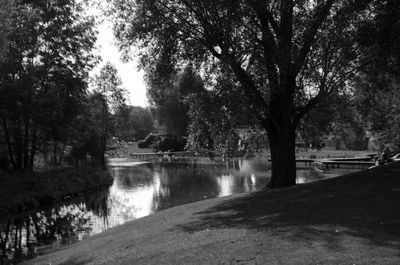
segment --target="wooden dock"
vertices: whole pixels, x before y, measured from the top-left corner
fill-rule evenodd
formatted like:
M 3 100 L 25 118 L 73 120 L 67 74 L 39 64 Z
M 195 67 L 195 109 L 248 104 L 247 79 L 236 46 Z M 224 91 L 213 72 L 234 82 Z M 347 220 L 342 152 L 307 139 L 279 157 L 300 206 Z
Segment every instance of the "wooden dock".
M 183 151 L 180 151 L 176 152 L 160 152 L 154 153 L 156 152 L 146 153 L 130 153 L 129 156 L 130 158 L 135 159 L 155 159 L 159 158 L 178 157 L 192 157 L 195 155 L 191 152 Z
M 318 169 L 323 171 L 335 168 L 352 169 L 367 169 L 372 166 L 376 163 L 372 161 L 367 161 L 347 160 L 349 161 L 341 160 L 337 161 L 331 160 L 319 160 L 321 161 L 316 161 L 313 163 L 314 167 Z
M 300 168 L 304 167 L 307 168 L 313 167 L 318 170 L 323 171 L 335 168 L 352 169 L 366 169 L 374 165 L 376 163 L 372 161 L 370 156 L 360 156 L 362 157 L 340 158 L 308 158 L 300 157 L 296 158 L 296 166 Z M 129 159 L 142 160 L 149 160 L 167 158 L 192 158 L 196 157 L 194 153 L 185 151 L 181 151 L 177 152 L 169 152 L 133 153 L 129 154 Z M 270 163 L 271 159 L 272 158 L 268 157 L 267 159 Z
M 301 163 L 299 164 L 303 164 L 307 166 L 308 164 L 308 166 L 312 166 L 312 165 L 315 161 L 315 159 L 300 158 L 296 158 L 296 164 Z M 271 162 L 271 158 L 269 156 L 268 161 L 269 162 Z

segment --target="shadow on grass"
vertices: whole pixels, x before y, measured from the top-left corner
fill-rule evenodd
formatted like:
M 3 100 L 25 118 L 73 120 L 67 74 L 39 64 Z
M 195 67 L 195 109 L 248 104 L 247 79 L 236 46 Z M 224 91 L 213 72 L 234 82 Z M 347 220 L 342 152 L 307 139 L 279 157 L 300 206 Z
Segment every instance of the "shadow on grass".
M 288 240 L 307 242 L 318 240 L 331 249 L 341 250 L 340 238 L 344 236 L 351 236 L 369 240 L 371 244 L 396 248 L 400 250 L 400 163 L 396 163 L 387 166 L 366 171 L 349 174 L 345 176 L 279 190 L 261 191 L 227 201 L 205 211 L 196 213 L 196 221 L 177 227 L 188 232 L 194 232 L 206 229 L 233 228 L 246 228 L 251 230 L 267 232 L 271 235 L 284 235 Z
M 78 258 L 73 258 L 71 259 L 61 263 L 58 264 L 61 265 L 85 265 L 92 261 L 92 259 L 90 258 L 86 259 Z

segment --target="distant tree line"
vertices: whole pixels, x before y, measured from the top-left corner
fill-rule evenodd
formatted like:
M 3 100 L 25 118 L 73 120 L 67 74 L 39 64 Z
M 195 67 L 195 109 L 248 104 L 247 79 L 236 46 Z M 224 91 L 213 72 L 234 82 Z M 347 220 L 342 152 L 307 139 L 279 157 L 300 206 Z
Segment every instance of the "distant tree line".
M 93 18 L 84 14 L 83 6 L 71 0 L 61 1 L 7 1 L 14 4 L 12 11 L 7 14 L 8 30 L 5 36 L 5 48 L 0 61 L 0 89 L 1 149 L 3 165 L 8 164 L 14 169 L 23 170 L 33 168 L 36 152 L 50 152 L 49 142 L 52 142 L 51 152 L 55 154 L 59 153 L 61 143 L 65 143 L 79 135 L 76 124 L 81 116 L 87 99 L 87 85 L 88 73 L 96 61 L 96 57 L 92 53 L 95 40 L 94 22 Z M 54 162 L 57 163 L 57 157 L 54 155 Z
M 131 142 L 140 140 L 145 139 L 147 135 L 155 130 L 155 127 L 153 114 L 150 109 L 145 107 L 125 105 L 117 110 L 113 116 L 115 127 L 113 135 L 120 140 L 124 140 L 126 142 Z
M 0 88 L 0 169 L 17 170 L 31 170 L 37 165 L 54 167 L 65 166 L 79 166 L 86 165 L 105 166 L 105 154 L 108 137 L 115 132 L 115 118 L 126 108 L 125 93 L 115 67 L 109 63 L 104 64 L 93 82 L 93 89 L 89 90 L 89 73 L 99 61 L 94 50 L 96 35 L 94 18 L 86 13 L 84 2 L 72 0 L 50 1 L 10 1 L 1 1 L 0 21 L 1 25 Z M 147 132 L 140 132 L 142 136 Z

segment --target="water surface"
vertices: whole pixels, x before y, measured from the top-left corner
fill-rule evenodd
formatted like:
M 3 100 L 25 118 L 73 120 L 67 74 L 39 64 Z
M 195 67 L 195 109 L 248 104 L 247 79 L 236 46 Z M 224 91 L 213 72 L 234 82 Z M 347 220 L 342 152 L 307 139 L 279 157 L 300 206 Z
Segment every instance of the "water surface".
M 225 163 L 219 163 L 204 159 L 188 159 L 184 161 L 166 160 L 138 163 L 120 161 L 109 168 L 114 178 L 114 183 L 109 189 L 101 192 L 86 194 L 81 197 L 55 204 L 43 209 L 34 210 L 15 216 L 0 219 L 1 246 L 0 253 L 3 263 L 8 264 L 16 263 L 25 258 L 33 257 L 39 253 L 43 253 L 55 246 L 62 244 L 67 244 L 135 219 L 146 216 L 160 210 L 183 204 L 206 199 L 253 191 L 263 188 L 268 182 L 270 174 L 269 165 L 262 159 L 239 159 Z M 298 165 L 297 174 L 297 183 L 304 183 L 338 175 L 345 172 L 329 172 L 329 174 L 322 174 L 312 170 L 308 164 Z

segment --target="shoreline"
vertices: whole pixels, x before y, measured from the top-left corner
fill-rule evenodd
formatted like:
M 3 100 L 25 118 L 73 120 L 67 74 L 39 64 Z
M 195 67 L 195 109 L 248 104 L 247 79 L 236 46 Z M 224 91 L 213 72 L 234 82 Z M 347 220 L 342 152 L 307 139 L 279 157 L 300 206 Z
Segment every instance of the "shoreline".
M 21 214 L 25 211 L 47 206 L 68 199 L 79 196 L 85 193 L 90 193 L 102 190 L 108 187 L 112 184 L 113 180 L 112 176 L 106 170 L 90 168 L 64 168 L 60 169 L 52 170 L 41 172 L 23 172 L 5 173 L 0 180 L 0 215 L 3 216 Z
M 343 176 L 277 190 L 263 191 L 211 199 L 166 209 L 145 217 L 128 222 L 69 246 L 61 247 L 46 255 L 27 261 L 26 264 L 188 264 L 351 264 L 400 264 L 400 199 L 400 162 L 378 168 L 349 174 Z

